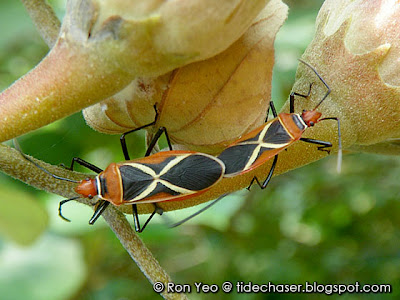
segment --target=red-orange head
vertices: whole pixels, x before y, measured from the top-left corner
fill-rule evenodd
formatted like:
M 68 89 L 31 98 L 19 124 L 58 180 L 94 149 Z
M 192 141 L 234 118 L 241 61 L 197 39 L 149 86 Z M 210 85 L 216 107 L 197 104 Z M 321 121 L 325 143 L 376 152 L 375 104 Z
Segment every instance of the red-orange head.
M 322 115 L 322 113 L 318 112 L 314 109 L 315 110 L 304 110 L 302 113 L 301 117 L 308 127 L 311 127 L 318 123 L 320 118 Z
M 86 179 L 81 181 L 79 184 L 75 189 L 76 192 L 81 195 L 85 198 L 92 198 L 98 194 L 98 193 L 96 185 L 96 180 L 94 179 L 88 178 Z

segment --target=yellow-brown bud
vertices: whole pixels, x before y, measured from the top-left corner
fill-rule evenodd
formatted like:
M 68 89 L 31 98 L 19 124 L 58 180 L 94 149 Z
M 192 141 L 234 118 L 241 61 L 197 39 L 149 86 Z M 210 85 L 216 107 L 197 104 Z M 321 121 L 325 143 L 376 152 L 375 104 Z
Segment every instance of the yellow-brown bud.
M 286 17 L 287 7 L 279 0 L 272 0 L 264 9 L 254 21 L 252 25 L 241 38 L 222 53 L 206 60 L 190 64 L 165 75 L 155 78 L 138 78 L 125 89 L 111 98 L 84 110 L 84 115 L 88 124 L 98 131 L 109 133 L 122 133 L 149 123 L 154 120 L 154 111 L 153 107 L 155 103 L 160 114 L 155 129 L 161 126 L 166 127 L 172 142 L 188 149 L 212 153 L 217 153 L 237 138 L 264 122 L 270 96 L 272 71 L 274 60 L 274 40 L 276 34 Z
M 113 95 L 122 89 L 137 76 L 157 76 L 189 63 L 210 57 L 222 51 L 239 38 L 249 26 L 268 0 L 239 0 L 235 1 L 191 0 L 184 1 L 138 0 L 69 0 L 67 4 L 67 11 L 65 15 L 58 40 L 49 53 L 38 66 L 11 86 L 0 95 L 0 141 L 4 141 L 35 129 L 80 110 Z
M 317 68 L 319 73 L 330 85 L 332 92 L 328 99 L 320 107 L 324 116 L 334 116 L 339 117 L 342 123 L 343 144 L 345 149 L 381 152 L 389 153 L 393 139 L 400 138 L 400 71 L 400 38 L 400 5 L 395 1 L 354 1 L 342 0 L 338 1 L 326 0 L 323 5 L 317 18 L 316 31 L 314 39 L 308 47 L 302 58 Z M 308 85 L 312 79 L 309 72 L 304 71 L 306 67 L 302 66 L 293 90 L 298 92 L 306 90 Z M 305 105 L 303 101 L 299 100 L 296 107 L 311 108 L 325 92 L 322 87 L 313 90 L 312 102 Z M 383 148 L 386 143 L 387 151 Z

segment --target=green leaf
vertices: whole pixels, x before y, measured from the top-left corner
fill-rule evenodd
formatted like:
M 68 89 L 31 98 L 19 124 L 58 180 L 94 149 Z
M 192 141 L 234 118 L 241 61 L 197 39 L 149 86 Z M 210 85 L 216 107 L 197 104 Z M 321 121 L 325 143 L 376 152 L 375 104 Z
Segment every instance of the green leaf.
M 83 257 L 83 252 L 78 241 L 74 240 L 57 237 L 53 235 L 43 235 L 41 239 L 30 248 L 22 248 L 9 243 L 0 248 L 0 283 L 1 299 L 8 299 L 53 300 L 69 299 L 76 294 L 83 284 L 87 273 Z
M 21 245 L 28 245 L 34 242 L 42 233 L 47 228 L 48 220 L 48 216 L 45 210 L 35 198 L 25 192 L 23 192 L 12 186 L 0 185 L 0 235 L 8 238 Z

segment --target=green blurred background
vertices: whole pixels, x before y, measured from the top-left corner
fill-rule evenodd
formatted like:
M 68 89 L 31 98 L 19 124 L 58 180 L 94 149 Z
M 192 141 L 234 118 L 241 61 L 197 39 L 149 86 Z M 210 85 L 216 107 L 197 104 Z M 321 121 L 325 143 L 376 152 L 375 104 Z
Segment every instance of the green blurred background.
M 400 161 L 398 157 L 361 154 L 344 155 L 342 174 L 335 173 L 336 156 L 330 157 L 273 179 L 267 190 L 242 191 L 232 195 L 195 219 L 175 229 L 167 229 L 164 218 L 158 217 L 141 236 L 161 264 L 178 284 L 199 282 L 220 284 L 227 280 L 260 283 L 300 283 L 316 281 L 320 283 L 353 283 L 357 281 L 362 284 L 391 283 L 394 289 L 392 294 L 363 295 L 345 294 L 341 299 L 399 299 L 400 257 L 400 183 Z M 57 204 L 63 198 L 36 190 L 0 173 L 0 299 L 158 299 L 149 283 L 102 220 L 90 227 L 87 222 L 92 213 L 91 209 L 82 205 L 70 203 L 64 207 L 64 215 L 72 219 L 72 223 L 66 223 L 57 217 Z M 81 157 L 103 168 L 111 162 L 123 160 L 118 136 L 103 135 L 92 130 L 85 125 L 80 113 L 19 138 L 21 145 L 26 153 L 53 164 L 69 163 L 73 156 Z M 48 50 L 37 33 L 21 3 L 14 0 L 1 0 L 0 8 L 0 90 L 4 89 L 38 63 Z M 286 99 L 293 83 L 297 61 L 312 38 L 315 18 L 322 1 L 292 1 L 286 1 L 290 8 L 289 18 L 277 36 L 272 98 L 279 108 Z M 286 299 L 288 294 L 219 294 L 207 294 L 207 298 L 225 299 Z M 143 132 L 129 138 L 128 148 L 139 157 L 144 154 Z M 168 219 L 179 220 L 198 208 L 168 213 Z M 63 15 L 64 1 L 50 1 L 59 16 Z M 316 294 L 296 294 L 299 299 L 321 298 Z M 205 295 L 191 293 L 190 299 L 204 299 Z

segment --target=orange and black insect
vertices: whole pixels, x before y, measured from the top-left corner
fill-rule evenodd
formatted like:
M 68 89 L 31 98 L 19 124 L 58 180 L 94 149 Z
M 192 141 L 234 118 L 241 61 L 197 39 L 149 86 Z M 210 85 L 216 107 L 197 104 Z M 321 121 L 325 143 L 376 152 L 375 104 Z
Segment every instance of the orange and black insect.
M 294 113 L 294 106 L 295 96 L 299 96 L 305 98 L 310 97 L 312 85 L 311 83 L 308 93 L 305 95 L 294 92 L 290 93 L 290 113 L 281 113 L 278 115 L 271 100 L 270 107 L 275 118 L 268 122 L 268 112 L 266 123 L 250 132 L 234 142 L 217 156 L 225 165 L 225 172 L 224 177 L 231 177 L 240 176 L 260 166 L 274 158 L 271 168 L 265 180 L 261 182 L 255 176 L 248 186 L 248 190 L 255 181 L 262 189 L 266 188 L 272 176 L 276 166 L 279 153 L 286 149 L 298 140 L 305 142 L 319 145 L 318 150 L 330 152 L 325 148 L 333 147 L 330 142 L 301 137 L 307 128 L 313 126 L 317 123 L 324 120 L 333 120 L 337 121 L 338 127 L 338 171 L 340 171 L 341 161 L 341 140 L 340 123 L 338 118 L 334 117 L 321 118 L 322 114 L 316 110 L 325 100 L 331 91 L 328 85 L 313 67 L 300 59 L 300 61 L 310 68 L 327 88 L 327 92 L 312 110 L 305 110 L 300 114 Z M 225 197 L 225 194 L 218 198 L 197 212 L 175 224 L 171 227 L 177 226 L 191 219 L 207 209 Z
M 136 231 L 141 233 L 155 213 L 163 213 L 155 203 L 171 200 L 183 200 L 205 192 L 222 178 L 225 171 L 225 165 L 216 157 L 202 153 L 190 151 L 164 151 L 148 156 L 161 134 L 165 132 L 169 146 L 171 145 L 164 128 L 160 128 L 147 151 L 146 157 L 130 161 L 125 141 L 125 134 L 121 136 L 121 143 L 126 161 L 118 163 L 111 163 L 104 171 L 97 167 L 79 158 L 74 158 L 70 167 L 71 171 L 75 162 L 97 173 L 97 177 L 79 181 L 60 177 L 51 173 L 38 165 L 21 152 L 25 158 L 50 175 L 57 179 L 78 183 L 75 190 L 81 197 L 90 198 L 97 196 L 101 199 L 98 204 L 96 210 L 89 223 L 93 224 L 110 203 L 117 205 L 132 205 Z M 141 203 L 154 203 L 155 209 L 141 229 L 136 205 Z M 60 202 L 59 212 L 61 217 L 65 219 L 61 213 L 61 206 L 68 201 L 75 200 L 80 197 L 75 197 Z M 143 128 L 144 126 L 129 132 L 130 133 Z
M 274 171 L 279 153 L 287 148 L 295 142 L 299 140 L 305 142 L 319 145 L 318 150 L 326 151 L 330 152 L 326 148 L 333 147 L 330 142 L 301 137 L 307 128 L 313 126 L 317 123 L 324 120 L 335 120 L 338 124 L 339 152 L 338 168 L 340 167 L 341 153 L 341 144 L 340 123 L 338 118 L 334 117 L 321 118 L 322 113 L 315 111 L 330 94 L 331 90 L 327 84 L 314 68 L 306 62 L 299 60 L 313 71 L 327 88 L 327 92 L 317 105 L 311 110 L 305 110 L 300 114 L 294 112 L 294 104 L 295 96 L 300 96 L 306 98 L 310 95 L 312 84 L 307 95 L 292 92 L 290 95 L 290 113 L 283 113 L 277 114 L 272 101 L 270 103 L 274 118 L 258 128 L 250 132 L 227 147 L 223 152 L 218 155 L 218 158 L 224 162 L 226 168 L 224 177 L 234 177 L 248 172 L 262 165 L 274 157 L 274 160 L 269 174 L 264 182 L 260 183 L 257 177 L 254 177 L 248 188 L 256 181 L 263 190 L 268 184 Z

